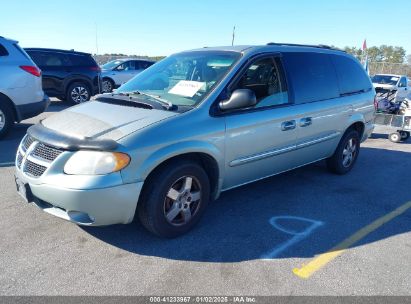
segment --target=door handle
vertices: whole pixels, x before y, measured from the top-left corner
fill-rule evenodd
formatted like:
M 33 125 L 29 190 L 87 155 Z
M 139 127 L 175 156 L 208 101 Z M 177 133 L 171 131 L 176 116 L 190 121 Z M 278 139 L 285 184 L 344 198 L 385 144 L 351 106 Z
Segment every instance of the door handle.
M 310 117 L 305 117 L 307 118 L 303 118 L 300 120 L 300 124 L 299 122 L 300 127 L 306 127 L 312 124 L 312 118 Z
M 286 121 L 281 124 L 281 130 L 284 131 L 291 130 L 296 128 L 296 121 L 294 120 L 290 120 L 292 121 Z

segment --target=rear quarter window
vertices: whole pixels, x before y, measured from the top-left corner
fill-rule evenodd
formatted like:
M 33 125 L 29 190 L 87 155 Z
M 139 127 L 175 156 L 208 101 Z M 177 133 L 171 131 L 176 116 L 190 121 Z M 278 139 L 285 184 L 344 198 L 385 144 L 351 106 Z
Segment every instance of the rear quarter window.
M 8 56 L 9 54 L 6 48 L 1 44 L 0 45 L 0 56 Z
M 360 64 L 356 59 L 341 55 L 330 55 L 336 70 L 340 89 L 340 93 L 346 95 L 370 90 L 372 86 L 370 79 L 363 68 Z
M 93 58 L 90 56 L 79 54 L 70 54 L 68 56 L 73 67 L 74 66 L 80 66 L 78 67 L 87 66 L 85 67 L 93 66 L 97 66 L 97 65 Z
M 283 56 L 287 75 L 291 82 L 294 93 L 294 101 L 298 104 L 325 100 L 339 97 L 339 93 L 338 82 L 335 70 L 330 57 L 328 54 L 305 52 L 300 52 L 296 53 L 284 53 Z

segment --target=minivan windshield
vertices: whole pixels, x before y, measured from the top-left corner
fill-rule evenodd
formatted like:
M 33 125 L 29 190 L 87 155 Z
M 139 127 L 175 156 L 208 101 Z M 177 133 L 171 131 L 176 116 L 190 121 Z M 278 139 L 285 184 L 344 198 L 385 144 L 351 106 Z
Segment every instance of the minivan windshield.
M 167 57 L 142 72 L 120 87 L 116 92 L 126 94 L 148 94 L 169 102 L 178 106 L 194 106 L 201 102 L 205 97 L 217 84 L 232 67 L 242 54 L 228 51 L 193 51 L 181 53 Z
M 399 79 L 401 79 L 397 76 L 391 75 L 376 75 L 372 77 L 372 82 L 374 83 L 381 84 L 396 85 Z

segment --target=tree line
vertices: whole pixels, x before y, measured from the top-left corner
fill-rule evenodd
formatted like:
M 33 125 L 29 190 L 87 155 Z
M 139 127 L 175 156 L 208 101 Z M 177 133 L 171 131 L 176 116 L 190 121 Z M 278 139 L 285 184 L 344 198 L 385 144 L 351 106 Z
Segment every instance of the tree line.
M 374 46 L 367 48 L 366 52 L 368 56 L 368 60 L 371 62 L 399 63 L 406 63 L 411 64 L 411 55 L 406 56 L 406 52 L 403 47 L 386 45 L 381 45 L 380 47 Z M 365 57 L 365 52 L 361 48 L 353 47 L 347 47 L 343 48 L 346 52 L 351 54 L 361 60 Z

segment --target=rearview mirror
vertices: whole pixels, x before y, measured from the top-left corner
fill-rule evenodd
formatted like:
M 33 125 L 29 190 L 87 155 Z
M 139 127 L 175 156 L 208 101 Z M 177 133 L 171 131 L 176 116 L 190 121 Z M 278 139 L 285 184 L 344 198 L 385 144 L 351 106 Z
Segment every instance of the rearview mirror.
M 251 107 L 256 105 L 257 103 L 257 99 L 255 94 L 252 90 L 246 89 L 238 89 L 234 91 L 233 91 L 230 98 L 228 100 L 222 101 L 219 104 L 220 109 L 224 111 L 227 110 L 237 109 Z

